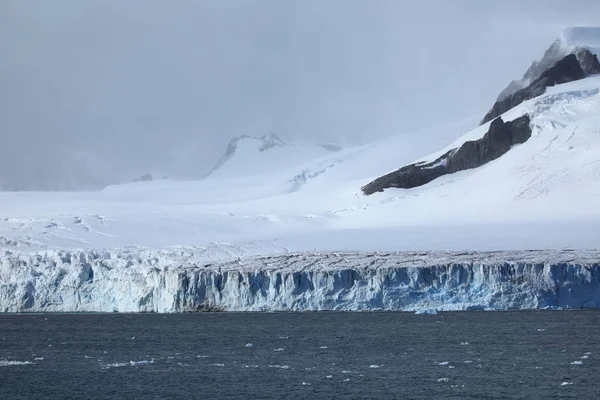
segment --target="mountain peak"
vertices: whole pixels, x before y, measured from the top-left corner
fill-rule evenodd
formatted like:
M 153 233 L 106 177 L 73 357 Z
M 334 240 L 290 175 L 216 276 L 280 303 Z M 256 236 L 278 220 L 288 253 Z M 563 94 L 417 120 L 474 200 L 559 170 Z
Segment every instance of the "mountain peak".
M 496 101 L 501 101 L 510 95 L 526 87 L 535 80 L 540 77 L 542 73 L 569 54 L 575 54 L 582 65 L 582 59 L 587 56 L 587 51 L 597 55 L 600 54 L 600 27 L 570 27 L 562 30 L 559 36 L 546 51 L 543 56 L 539 61 L 534 61 L 520 80 L 513 80 L 499 95 Z
M 317 158 L 340 149 L 337 145 L 313 145 L 299 144 L 286 141 L 271 132 L 260 137 L 245 135 L 238 136 L 231 139 L 224 154 L 206 176 L 214 175 L 218 171 L 220 177 L 240 176 L 250 173 L 256 173 L 293 166 L 297 163 L 313 158 Z M 228 167 L 224 170 L 226 163 Z

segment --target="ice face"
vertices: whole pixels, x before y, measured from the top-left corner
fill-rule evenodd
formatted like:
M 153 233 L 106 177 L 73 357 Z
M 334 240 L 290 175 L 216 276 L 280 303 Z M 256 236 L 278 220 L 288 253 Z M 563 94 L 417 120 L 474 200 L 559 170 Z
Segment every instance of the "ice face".
M 568 252 L 512 252 L 460 254 L 456 253 L 402 253 L 378 255 L 369 253 L 297 254 L 272 257 L 261 257 L 206 266 L 194 263 L 188 253 L 185 260 L 178 260 L 176 253 L 160 257 L 156 254 L 61 252 L 28 255 L 6 252 L 0 260 L 0 311 L 32 311 L 175 312 L 226 310 L 398 310 L 428 312 L 436 310 L 567 308 L 599 308 L 600 302 L 600 256 L 597 252 Z M 183 263 L 174 267 L 173 260 Z

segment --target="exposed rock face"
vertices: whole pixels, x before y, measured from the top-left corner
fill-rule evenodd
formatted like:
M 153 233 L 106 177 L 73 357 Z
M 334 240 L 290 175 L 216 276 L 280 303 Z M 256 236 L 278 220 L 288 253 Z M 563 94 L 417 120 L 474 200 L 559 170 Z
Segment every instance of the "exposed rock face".
M 496 102 L 492 108 L 486 115 L 481 122 L 482 125 L 490 121 L 527 100 L 532 99 L 543 94 L 547 87 L 578 80 L 583 79 L 586 75 L 575 54 L 569 54 L 544 72 L 528 86 Z M 587 53 L 586 58 L 586 64 L 593 68 L 594 62 L 590 59 L 594 58 L 597 64 L 597 57 L 586 50 Z
M 583 71 L 586 76 L 597 74 L 600 74 L 600 63 L 596 55 L 585 49 L 580 49 L 576 54 L 578 60 Z
M 531 137 L 530 119 L 527 114 L 512 121 L 505 122 L 500 118 L 495 119 L 490 125 L 488 132 L 479 140 L 465 142 L 460 148 L 451 150 L 432 162 L 412 164 L 376 179 L 362 188 L 363 192 L 368 195 L 378 192 L 390 187 L 403 188 L 407 189 L 424 185 L 442 176 L 460 171 L 479 167 L 490 161 L 498 158 L 510 150 L 513 145 L 523 143 Z

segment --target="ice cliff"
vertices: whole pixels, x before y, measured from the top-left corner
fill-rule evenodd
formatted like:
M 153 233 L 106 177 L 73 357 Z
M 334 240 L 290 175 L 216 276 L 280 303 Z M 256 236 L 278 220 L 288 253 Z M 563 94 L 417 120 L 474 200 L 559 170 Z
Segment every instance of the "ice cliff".
M 57 311 L 64 312 L 87 311 L 112 312 L 179 312 L 209 310 L 242 311 L 301 310 L 402 310 L 409 311 L 491 309 L 600 308 L 600 252 L 545 251 L 476 253 L 311 253 L 289 254 L 214 262 L 198 257 L 194 250 L 77 252 L 52 251 L 36 253 L 26 253 L 4 250 L 0 258 L 0 311 L 9 312 Z

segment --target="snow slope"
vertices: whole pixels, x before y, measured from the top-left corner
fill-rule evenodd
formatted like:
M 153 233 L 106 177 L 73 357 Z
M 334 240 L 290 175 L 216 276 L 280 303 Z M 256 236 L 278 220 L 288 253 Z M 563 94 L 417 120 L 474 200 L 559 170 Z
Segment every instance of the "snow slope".
M 370 145 L 342 150 L 288 169 L 278 168 L 264 174 L 189 182 L 163 180 L 110 187 L 99 193 L 0 193 L 0 236 L 7 247 L 18 244 L 23 248 L 73 248 L 203 246 L 224 242 L 242 246 L 247 242 L 258 242 L 300 251 L 310 249 L 328 250 L 477 249 L 483 250 L 562 247 L 597 248 L 600 225 L 600 76 L 549 88 L 546 94 L 516 107 L 502 117 L 509 121 L 527 112 L 531 115 L 533 129 L 532 138 L 500 158 L 480 168 L 442 177 L 422 187 L 408 190 L 390 190 L 367 197 L 361 194 L 360 187 L 380 175 L 417 160 L 431 160 L 465 141 L 479 138 L 487 131 L 487 124 L 473 130 L 448 145 L 462 128 L 458 126 L 448 126 L 422 134 L 429 140 L 420 140 L 418 132 L 402 135 Z

